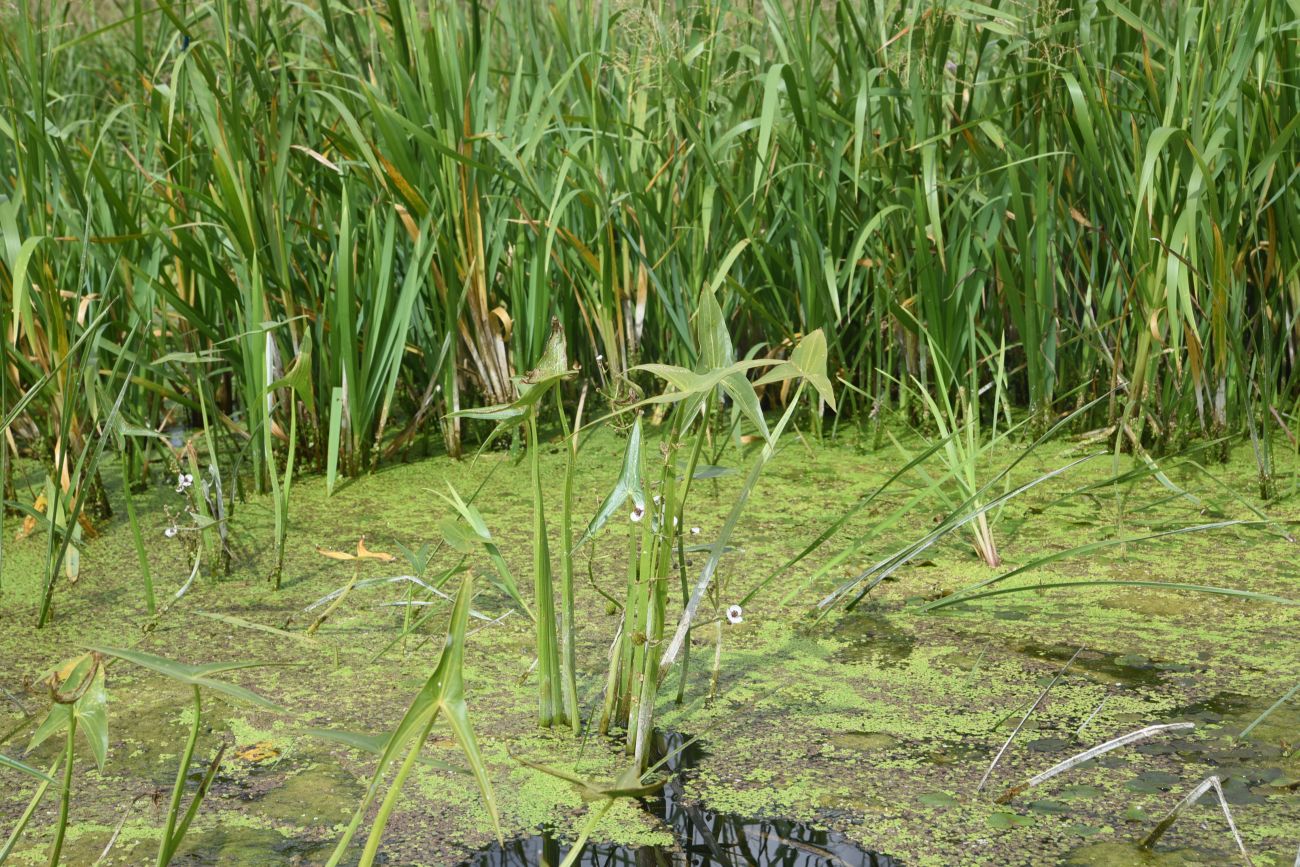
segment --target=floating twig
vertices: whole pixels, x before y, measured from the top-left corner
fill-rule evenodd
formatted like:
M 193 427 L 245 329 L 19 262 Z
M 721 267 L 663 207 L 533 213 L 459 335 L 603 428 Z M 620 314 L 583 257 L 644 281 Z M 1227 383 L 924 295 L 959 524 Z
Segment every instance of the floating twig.
M 1189 722 L 1172 723 L 1152 725 L 1116 738 L 1072 756 L 1027 781 L 1004 792 L 996 801 L 1001 804 L 1007 803 L 1020 793 L 1044 782 L 1091 759 L 1117 748 L 1165 731 L 1178 731 L 1195 729 L 1195 723 Z
M 1084 729 L 1091 723 L 1100 712 L 1102 708 L 1110 696 L 1106 694 L 1095 709 L 1079 727 L 1075 732 L 1075 736 L 1079 737 Z
M 1298 683 L 1288 691 L 1257 717 L 1244 729 L 1238 737 L 1239 740 L 1248 737 L 1252 731 L 1277 709 L 1287 702 L 1300 691 L 1300 683 Z M 1297 867 L 1300 867 L 1299 861 Z
M 1006 741 L 998 752 L 976 788 L 976 795 L 980 792 L 986 784 L 993 770 L 1034 711 L 1041 703 L 1077 657 L 1083 651 L 1084 647 L 1080 646 L 1061 668 L 1055 676 L 1041 692 L 1035 701 L 1028 709 Z

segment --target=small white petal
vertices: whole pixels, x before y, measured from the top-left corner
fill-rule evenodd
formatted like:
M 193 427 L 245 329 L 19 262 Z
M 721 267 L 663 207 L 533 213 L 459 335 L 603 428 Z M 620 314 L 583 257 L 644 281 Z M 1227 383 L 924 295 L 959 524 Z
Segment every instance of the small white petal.
M 690 529 L 691 535 L 699 535 L 701 531 L 699 527 L 695 526 Z
M 636 507 L 630 514 L 630 521 L 637 522 L 641 521 L 644 515 L 644 509 L 640 507 Z
M 741 606 L 737 605 L 732 605 L 727 610 L 726 615 L 730 624 L 738 624 L 743 622 L 743 612 Z
M 170 526 L 163 531 L 166 538 L 172 538 L 176 536 L 178 532 L 176 526 Z

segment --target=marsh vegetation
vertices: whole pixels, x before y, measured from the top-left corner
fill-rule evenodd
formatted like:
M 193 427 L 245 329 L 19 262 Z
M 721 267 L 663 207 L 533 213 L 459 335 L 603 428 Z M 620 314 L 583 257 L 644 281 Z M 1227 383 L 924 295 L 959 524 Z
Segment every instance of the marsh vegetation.
M 1293 3 L 1137 4 L 1051 0 L 704 3 L 130 0 L 0 3 L 0 780 L 0 862 L 62 864 L 708 864 L 1300 863 L 1300 657 L 1296 652 L 1296 526 L 1300 521 L 1300 51 Z

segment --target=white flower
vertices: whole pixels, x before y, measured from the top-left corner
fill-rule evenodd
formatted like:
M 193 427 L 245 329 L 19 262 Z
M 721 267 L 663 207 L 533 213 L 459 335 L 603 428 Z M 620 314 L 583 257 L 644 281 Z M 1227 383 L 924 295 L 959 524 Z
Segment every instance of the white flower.
M 636 505 L 630 516 L 630 520 L 633 522 L 640 522 L 644 515 L 645 511 L 644 507 L 640 505 Z
M 164 530 L 164 534 L 166 538 L 172 538 L 176 536 L 178 532 L 178 528 L 173 524 Z
M 743 622 L 743 612 L 741 606 L 732 604 L 727 610 L 726 615 L 727 619 L 730 624 L 739 624 Z
M 603 354 L 597 354 L 595 358 L 596 362 L 600 362 L 603 361 Z
M 693 535 L 699 535 L 701 531 L 699 526 L 691 527 L 690 532 Z
M 674 528 L 678 526 L 679 522 L 677 517 L 673 516 L 673 524 Z
M 193 478 L 192 474 L 184 473 L 183 472 L 178 474 L 178 481 L 176 491 L 179 493 L 183 492 L 193 484 Z

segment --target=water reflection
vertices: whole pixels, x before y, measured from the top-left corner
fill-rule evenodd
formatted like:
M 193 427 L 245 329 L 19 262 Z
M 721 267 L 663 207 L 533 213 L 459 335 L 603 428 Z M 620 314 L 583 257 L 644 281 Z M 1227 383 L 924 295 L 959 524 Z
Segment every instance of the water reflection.
M 646 807 L 672 831 L 676 842 L 672 847 L 589 844 L 575 863 L 581 867 L 779 867 L 899 867 L 896 860 L 863 849 L 836 832 L 816 829 L 804 823 L 780 819 L 752 819 L 698 808 L 682 802 L 680 779 L 675 776 L 658 797 L 644 801 Z M 460 867 L 557 867 L 567 854 L 567 845 L 544 833 L 482 850 Z M 682 749 L 667 765 L 675 772 L 692 768 L 703 754 L 697 744 Z M 680 748 L 685 738 L 671 733 L 656 743 L 661 755 Z

